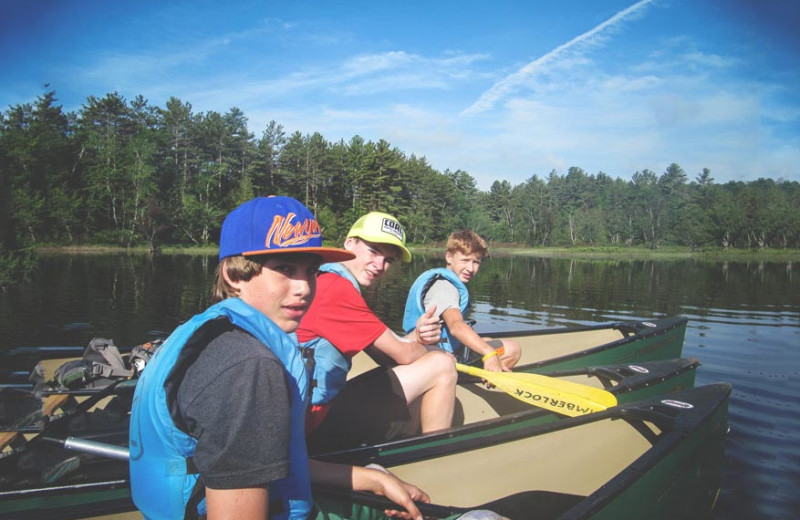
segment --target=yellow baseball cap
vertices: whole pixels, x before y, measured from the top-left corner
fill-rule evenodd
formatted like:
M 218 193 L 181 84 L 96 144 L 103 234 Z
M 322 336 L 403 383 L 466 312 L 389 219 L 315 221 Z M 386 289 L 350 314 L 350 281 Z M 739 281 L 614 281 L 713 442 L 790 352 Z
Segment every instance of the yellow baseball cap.
M 347 237 L 358 237 L 370 242 L 394 245 L 401 250 L 401 258 L 403 262 L 410 262 L 411 258 L 411 254 L 405 245 L 406 241 L 406 235 L 403 228 L 397 219 L 387 213 L 377 212 L 371 212 L 366 214 L 357 220 L 348 233 Z

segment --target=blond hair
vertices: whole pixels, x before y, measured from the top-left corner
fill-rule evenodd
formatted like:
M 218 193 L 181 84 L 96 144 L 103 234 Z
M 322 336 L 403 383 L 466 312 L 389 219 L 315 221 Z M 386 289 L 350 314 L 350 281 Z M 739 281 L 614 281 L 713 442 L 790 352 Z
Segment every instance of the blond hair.
M 469 230 L 462 230 L 451 233 L 447 240 L 446 251 L 451 254 L 460 253 L 465 255 L 478 254 L 484 257 L 488 252 L 488 247 L 486 242 L 476 232 Z

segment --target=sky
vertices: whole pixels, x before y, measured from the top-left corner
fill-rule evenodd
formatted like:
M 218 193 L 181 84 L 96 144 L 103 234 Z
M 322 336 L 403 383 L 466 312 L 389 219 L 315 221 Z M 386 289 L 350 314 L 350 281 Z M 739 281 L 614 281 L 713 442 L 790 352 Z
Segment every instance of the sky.
M 258 138 L 273 119 L 288 133 L 320 133 L 329 142 L 348 141 L 355 135 L 374 142 L 383 139 L 409 156 L 424 157 L 438 172 L 464 170 L 486 191 L 496 179 L 518 185 L 535 175 L 545 179 L 552 170 L 563 176 L 571 166 L 628 180 L 637 171 L 648 169 L 661 175 L 672 162 L 681 165 L 691 182 L 707 167 L 716 183 L 767 178 L 800 181 L 800 0 L 579 0 L 339 1 L 0 0 L 0 111 L 34 101 L 50 87 L 66 112 L 78 111 L 88 98 L 117 92 L 129 101 L 140 95 L 162 109 L 171 96 L 191 104 L 195 114 L 239 108 L 248 119 L 248 129 Z

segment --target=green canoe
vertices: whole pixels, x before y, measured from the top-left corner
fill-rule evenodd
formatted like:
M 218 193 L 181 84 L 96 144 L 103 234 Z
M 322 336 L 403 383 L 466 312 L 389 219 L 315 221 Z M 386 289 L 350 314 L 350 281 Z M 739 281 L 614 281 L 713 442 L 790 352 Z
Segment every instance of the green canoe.
M 127 478 L 127 463 L 93 455 L 66 451 L 59 445 L 44 441 L 42 437 L 29 433 L 30 440 L 0 457 L 0 519 L 21 518 L 63 519 L 80 518 L 131 510 Z M 456 426 L 442 433 L 422 435 L 375 448 L 383 455 L 419 453 L 417 460 L 425 459 L 430 451 L 449 444 L 455 439 L 468 443 L 491 444 L 494 440 L 560 420 L 561 416 L 532 407 L 496 390 L 488 390 L 474 378 L 464 377 L 460 383 L 457 394 L 459 412 Z M 692 387 L 698 362 L 693 359 L 675 359 L 641 364 L 592 367 L 555 372 L 552 376 L 608 389 L 623 403 Z M 127 444 L 127 414 L 121 412 L 129 403 L 132 386 L 128 380 L 118 387 L 89 392 L 91 400 L 49 422 L 45 430 L 47 436 L 63 438 L 67 436 L 92 439 L 123 446 Z M 361 449 L 319 455 L 326 458 L 349 462 L 368 463 L 371 456 Z M 93 401 L 107 408 L 101 411 L 95 406 L 87 407 Z

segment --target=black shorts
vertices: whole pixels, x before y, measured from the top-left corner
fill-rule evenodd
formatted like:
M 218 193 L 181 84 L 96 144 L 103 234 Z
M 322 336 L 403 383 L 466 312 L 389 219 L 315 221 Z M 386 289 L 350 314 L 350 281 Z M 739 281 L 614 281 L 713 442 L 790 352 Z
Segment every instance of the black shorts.
M 316 454 L 363 445 L 371 445 L 401 437 L 419 433 L 418 421 L 412 420 L 402 387 L 394 372 L 384 367 L 378 367 L 347 382 L 341 392 L 334 398 L 330 409 L 320 425 L 307 438 L 309 454 Z

